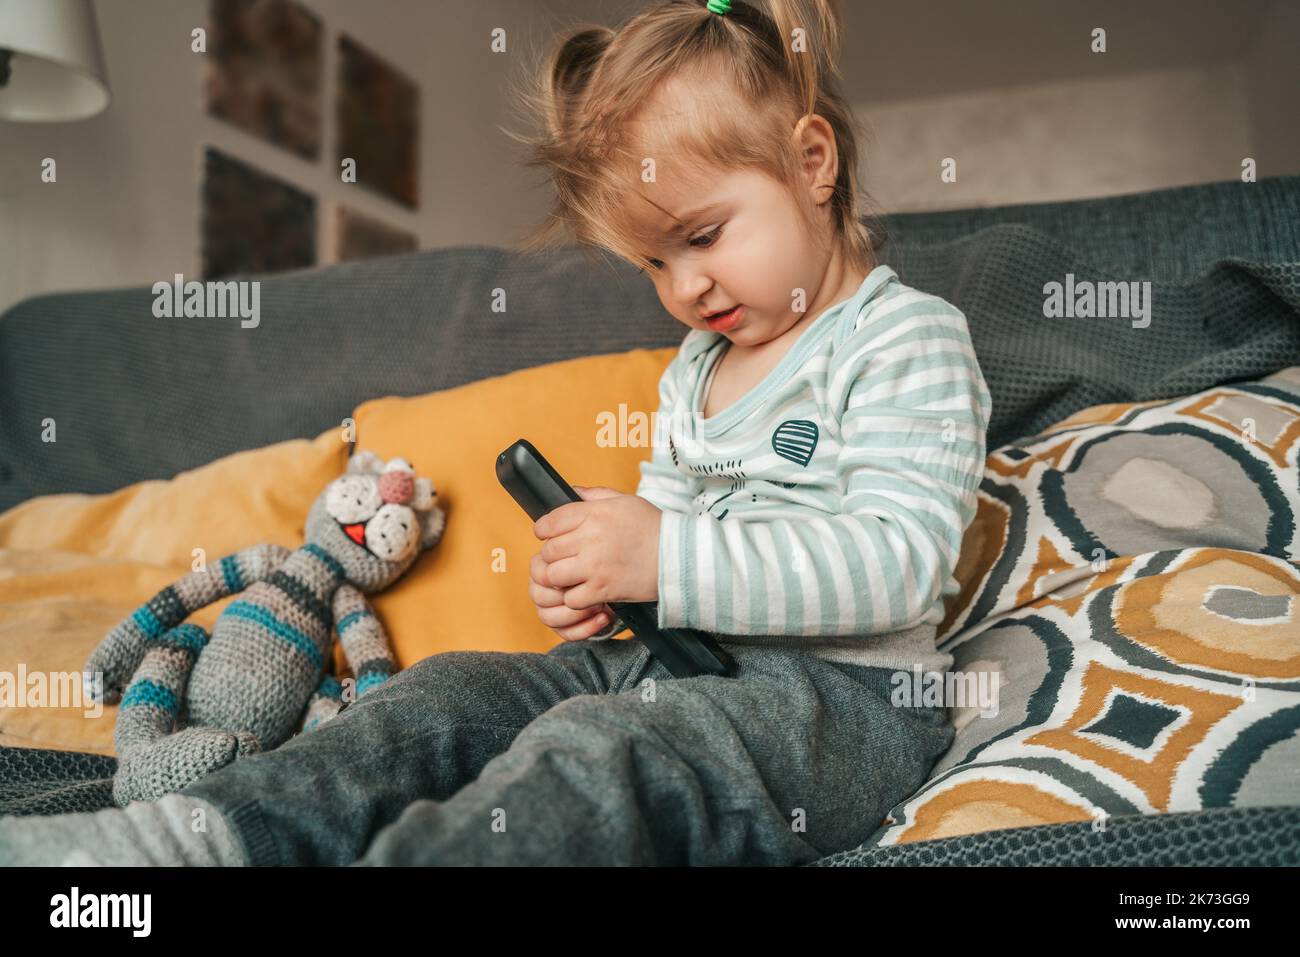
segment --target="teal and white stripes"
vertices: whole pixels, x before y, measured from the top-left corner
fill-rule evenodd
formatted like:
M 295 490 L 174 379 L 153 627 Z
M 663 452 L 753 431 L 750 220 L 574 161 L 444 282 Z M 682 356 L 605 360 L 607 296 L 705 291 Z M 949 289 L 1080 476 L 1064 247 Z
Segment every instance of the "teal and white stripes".
M 807 645 L 810 638 L 829 638 L 827 656 L 869 664 L 946 667 L 951 658 L 934 652 L 933 629 L 943 618 L 943 597 L 956 592 L 955 568 L 963 532 L 973 519 L 986 451 L 985 438 L 992 404 L 961 312 L 943 300 L 903 285 L 890 267 L 877 266 L 853 296 L 814 318 L 772 371 L 735 404 L 704 420 L 699 414 L 711 374 L 728 343 L 720 334 L 693 329 L 660 381 L 659 429 L 651 459 L 642 463 L 638 494 L 662 508 L 659 556 L 659 625 L 690 627 L 730 636 L 782 636 Z M 869 636 L 908 634 L 907 653 L 896 642 L 866 641 Z
M 338 633 L 347 659 L 355 669 L 356 693 L 358 697 L 377 687 L 399 670 L 384 629 L 362 593 L 351 584 L 345 583 L 335 593 L 332 609 Z

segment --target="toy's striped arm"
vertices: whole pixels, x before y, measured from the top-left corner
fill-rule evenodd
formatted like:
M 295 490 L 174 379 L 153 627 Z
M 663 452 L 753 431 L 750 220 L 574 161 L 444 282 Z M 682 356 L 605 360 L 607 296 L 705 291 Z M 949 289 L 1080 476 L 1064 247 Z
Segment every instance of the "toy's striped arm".
M 346 658 L 356 678 L 355 696 L 346 695 L 342 684 L 332 675 L 325 675 L 309 700 L 303 720 L 302 733 L 308 732 L 335 717 L 347 704 L 377 687 L 399 669 L 384 629 L 360 590 L 349 583 L 344 583 L 336 590 L 332 605 L 336 629 Z
M 251 583 L 266 578 L 281 566 L 292 551 L 280 545 L 258 544 L 241 550 L 189 574 L 161 590 L 111 630 L 92 652 L 83 670 L 84 689 L 89 700 L 115 704 L 150 646 L 192 613 L 223 597 L 242 591 Z
M 360 696 L 382 683 L 399 669 L 385 630 L 361 592 L 353 585 L 344 582 L 336 591 L 333 601 L 334 620 L 346 658 L 356 677 L 356 697 Z
M 339 681 L 332 675 L 325 675 L 309 700 L 306 708 L 300 733 L 304 733 L 333 718 L 343 709 L 343 689 Z

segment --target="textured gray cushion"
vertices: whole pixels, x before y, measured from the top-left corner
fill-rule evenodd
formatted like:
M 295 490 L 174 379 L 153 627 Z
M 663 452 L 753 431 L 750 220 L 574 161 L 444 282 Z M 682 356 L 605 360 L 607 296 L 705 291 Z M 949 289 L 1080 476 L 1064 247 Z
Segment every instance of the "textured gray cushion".
M 1132 279 L 1184 280 L 1200 275 L 1211 262 L 1232 257 L 1265 262 L 1295 262 L 1300 221 L 1300 176 L 1268 178 L 1252 184 L 1230 181 L 1070 202 L 1018 205 L 905 215 L 890 221 L 893 238 L 913 247 L 951 242 L 996 224 L 1022 224 L 1070 247 L 1079 260 Z M 905 256 L 894 260 L 905 269 L 910 265 Z
M 1300 866 L 1300 843 L 1295 839 L 1300 827 L 1300 806 L 1217 808 L 1198 811 L 1109 818 L 1105 830 L 1095 830 L 1091 821 L 1006 829 L 880 848 L 860 848 L 825 857 L 806 866 L 1112 866 L 1143 867 Z
M 647 279 L 609 257 L 596 268 L 576 249 L 530 258 L 492 247 L 457 247 L 269 277 L 261 285 L 261 326 L 244 330 L 236 319 L 162 319 L 154 317 L 150 289 L 49 295 L 19 303 L 0 318 L 0 511 L 37 494 L 65 491 L 103 492 L 146 478 L 165 478 L 231 452 L 289 438 L 312 436 L 342 420 L 361 401 L 376 396 L 417 394 L 574 356 L 680 344 L 685 328 L 663 312 Z M 1300 361 L 1300 328 L 1295 265 L 1300 259 L 1300 176 L 1249 184 L 1222 183 L 1098 200 L 892 217 L 885 258 L 909 284 L 947 298 L 965 311 L 994 402 L 990 448 L 1093 404 L 1166 397 L 1265 374 Z M 1081 278 L 1157 281 L 1155 316 L 1148 330 L 1132 330 L 1124 320 L 1044 320 L 1041 285 L 1070 270 Z M 56 421 L 57 443 L 41 442 L 41 422 Z M 505 290 L 507 311 L 492 312 L 494 289 Z
M 117 759 L 111 756 L 52 749 L 0 746 L 0 816 L 46 815 L 98 810 L 116 806 L 113 800 L 113 777 L 117 768 Z

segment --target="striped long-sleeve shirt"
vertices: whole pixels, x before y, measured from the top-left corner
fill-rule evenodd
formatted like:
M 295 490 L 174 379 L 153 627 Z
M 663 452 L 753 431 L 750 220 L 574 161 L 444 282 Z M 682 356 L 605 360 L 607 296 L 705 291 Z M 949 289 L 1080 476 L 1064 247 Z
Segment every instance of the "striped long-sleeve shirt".
M 992 405 L 961 311 L 944 300 L 904 285 L 889 266 L 877 265 L 853 295 L 819 314 L 758 386 L 714 416 L 702 418 L 701 404 L 728 341 L 719 333 L 692 329 L 661 377 L 651 459 L 642 462 L 637 494 L 662 509 L 659 549 L 659 626 L 701 628 L 733 642 L 803 646 L 832 660 L 884 667 L 946 671 L 954 659 L 935 648 L 936 626 L 944 616 L 943 598 L 959 590 L 953 575 L 964 531 L 973 519 L 986 451 L 986 432 Z

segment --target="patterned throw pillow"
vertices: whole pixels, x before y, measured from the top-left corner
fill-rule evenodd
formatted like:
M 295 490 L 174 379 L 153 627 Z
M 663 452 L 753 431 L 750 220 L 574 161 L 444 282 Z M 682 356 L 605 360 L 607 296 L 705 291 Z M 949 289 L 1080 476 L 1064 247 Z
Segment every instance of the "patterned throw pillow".
M 886 845 L 1006 828 L 1110 817 L 1231 806 L 1300 804 L 1300 474 L 1300 365 L 1255 382 L 1224 386 L 1172 400 L 1096 406 L 990 454 L 976 519 L 967 533 L 957 576 L 962 585 L 940 627 L 941 648 L 955 655 L 954 669 L 981 678 L 1002 677 L 995 708 L 982 708 L 978 698 L 952 711 L 958 734 L 922 789 L 895 808 L 867 845 Z

